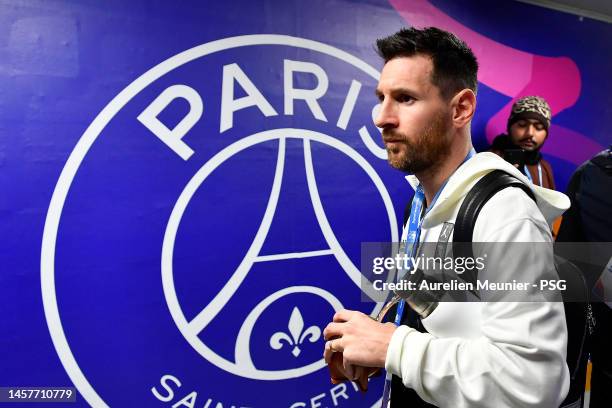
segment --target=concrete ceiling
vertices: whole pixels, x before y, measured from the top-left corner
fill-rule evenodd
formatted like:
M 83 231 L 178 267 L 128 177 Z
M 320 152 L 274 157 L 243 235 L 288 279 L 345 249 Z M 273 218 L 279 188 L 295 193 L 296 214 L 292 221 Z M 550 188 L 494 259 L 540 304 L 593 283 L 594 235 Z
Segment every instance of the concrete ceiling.
M 612 24 L 612 1 L 608 0 L 517 0 L 523 2 L 553 9 L 573 14 L 580 16 L 587 17 L 607 22 Z

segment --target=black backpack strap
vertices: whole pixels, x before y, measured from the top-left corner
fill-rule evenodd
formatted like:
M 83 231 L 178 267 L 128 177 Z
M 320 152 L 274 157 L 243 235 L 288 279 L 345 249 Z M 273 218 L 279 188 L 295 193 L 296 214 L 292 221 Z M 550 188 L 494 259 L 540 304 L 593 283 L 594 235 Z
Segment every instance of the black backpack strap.
M 453 241 L 453 257 L 473 257 L 472 249 L 470 245 L 461 245 L 458 243 L 466 243 L 473 242 L 473 231 L 478 215 L 488 200 L 498 192 L 509 187 L 516 187 L 521 189 L 532 199 L 536 201 L 535 197 L 532 191 L 525 183 L 514 176 L 502 170 L 493 170 L 479 180 L 467 194 L 459 210 L 455 223 Z M 475 283 L 477 277 L 473 270 L 468 270 L 463 275 L 466 281 Z
M 498 192 L 508 187 L 516 187 L 522 189 L 532 200 L 536 201 L 535 197 L 531 189 L 525 183 L 514 176 L 502 170 L 494 170 L 480 179 L 468 193 L 463 202 L 458 213 L 455 223 L 453 242 L 473 242 L 473 232 L 476 220 L 480 212 L 488 200 Z

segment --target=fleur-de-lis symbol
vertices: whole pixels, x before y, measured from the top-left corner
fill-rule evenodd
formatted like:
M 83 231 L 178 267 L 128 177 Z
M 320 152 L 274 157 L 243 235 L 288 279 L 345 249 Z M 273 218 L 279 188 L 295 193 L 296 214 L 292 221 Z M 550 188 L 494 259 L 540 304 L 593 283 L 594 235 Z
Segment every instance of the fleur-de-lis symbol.
M 321 331 L 319 327 L 313 325 L 304 330 L 304 323 L 303 318 L 298 308 L 294 307 L 289 320 L 288 326 L 289 334 L 280 331 L 273 334 L 270 339 L 270 345 L 274 350 L 279 350 L 283 347 L 285 342 L 288 346 L 293 346 L 292 353 L 297 358 L 301 352 L 299 345 L 302 344 L 307 338 L 312 343 L 316 342 L 321 337 Z

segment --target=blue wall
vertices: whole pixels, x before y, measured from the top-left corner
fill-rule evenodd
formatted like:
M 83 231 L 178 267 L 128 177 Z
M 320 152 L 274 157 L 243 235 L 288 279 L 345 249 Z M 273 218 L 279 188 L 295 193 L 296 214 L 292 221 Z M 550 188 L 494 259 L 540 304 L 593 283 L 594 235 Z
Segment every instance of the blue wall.
M 371 120 L 376 80 L 381 64 L 373 49 L 373 41 L 404 26 L 435 22 L 472 33 L 479 56 L 487 53 L 478 44 L 516 52 L 533 62 L 564 61 L 574 95 L 545 88 L 556 101 L 547 157 L 553 164 L 558 185 L 562 191 L 576 165 L 609 143 L 612 58 L 610 54 L 611 25 L 507 0 L 492 10 L 489 2 L 413 1 L 236 1 L 221 2 L 97 1 L 6 1 L 0 7 L 0 310 L 0 386 L 76 386 L 81 394 L 75 406 L 172 406 L 184 397 L 183 406 L 214 407 L 263 407 L 372 406 L 381 397 L 382 379 L 374 379 L 365 395 L 348 385 L 332 386 L 321 358 L 324 343 L 319 334 L 338 307 L 372 312 L 379 306 L 361 302 L 358 287 L 360 242 L 397 240 L 399 219 L 411 191 L 404 179 L 381 158 L 379 135 Z M 526 87 L 514 88 L 495 75 L 481 78 L 478 111 L 473 128 L 474 145 L 483 150 L 498 127 L 494 119 L 548 68 L 534 63 L 532 69 L 516 64 Z M 300 99 L 300 89 L 315 90 L 316 102 Z

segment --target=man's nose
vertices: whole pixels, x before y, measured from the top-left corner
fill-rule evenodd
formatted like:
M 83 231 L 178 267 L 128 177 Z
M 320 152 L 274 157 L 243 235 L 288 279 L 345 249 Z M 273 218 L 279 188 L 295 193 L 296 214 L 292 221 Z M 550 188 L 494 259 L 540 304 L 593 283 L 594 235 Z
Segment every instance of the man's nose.
M 389 103 L 383 101 L 379 106 L 374 122 L 377 127 L 383 129 L 391 127 L 397 127 L 399 123 L 397 113 L 394 107 Z

